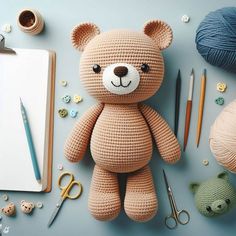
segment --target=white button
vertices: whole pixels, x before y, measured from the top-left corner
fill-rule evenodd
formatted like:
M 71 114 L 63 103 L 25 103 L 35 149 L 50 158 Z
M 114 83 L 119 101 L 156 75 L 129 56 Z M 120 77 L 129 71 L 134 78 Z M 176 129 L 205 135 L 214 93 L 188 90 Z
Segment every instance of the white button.
M 63 80 L 61 80 L 60 83 L 63 87 L 66 87 L 67 85 L 67 81 Z
M 9 24 L 4 24 L 2 27 L 2 31 L 8 33 L 10 33 L 12 30 L 12 26 Z
M 43 203 L 41 202 L 37 202 L 36 206 L 38 207 L 36 208 L 42 208 L 43 207 Z
M 4 201 L 7 201 L 9 199 L 7 194 L 4 194 L 2 197 Z
M 62 164 L 58 164 L 58 170 L 63 170 L 63 165 Z
M 10 229 L 10 227 L 9 226 L 5 226 L 4 230 L 3 231 L 4 234 L 8 234 Z
M 183 15 L 181 19 L 182 22 L 187 23 L 190 21 L 190 17 L 187 15 Z

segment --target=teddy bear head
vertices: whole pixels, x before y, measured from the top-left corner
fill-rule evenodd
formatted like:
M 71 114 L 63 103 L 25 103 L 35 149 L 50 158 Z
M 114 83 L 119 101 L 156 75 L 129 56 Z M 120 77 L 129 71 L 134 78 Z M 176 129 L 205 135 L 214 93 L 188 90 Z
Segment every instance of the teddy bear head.
M 194 199 L 195 197 L 195 204 L 199 212 L 204 215 L 209 217 L 214 216 L 221 215 L 225 213 L 235 206 L 236 202 L 236 192 L 232 185 L 230 184 L 228 176 L 226 172 L 222 172 L 224 173 L 220 173 L 217 177 L 213 178 L 201 183 L 191 183 L 190 186 L 190 190 L 195 194 Z
M 92 23 L 84 23 L 77 26 L 73 29 L 71 38 L 74 47 L 83 52 L 80 61 L 80 80 L 90 94 L 101 102 L 108 103 L 134 103 L 142 101 L 152 96 L 159 88 L 163 80 L 164 70 L 164 64 L 161 51 L 168 47 L 171 43 L 173 37 L 171 28 L 164 22 L 157 20 L 146 23 L 142 32 L 138 32 L 129 30 L 112 30 L 107 32 L 101 33 L 98 27 Z
M 34 204 L 31 202 L 27 202 L 24 200 L 22 200 L 20 205 L 22 212 L 26 213 L 27 214 L 31 213 L 34 208 Z
M 13 204 L 12 202 L 8 204 L 0 210 L 7 216 L 13 216 L 15 213 L 15 207 L 14 203 Z

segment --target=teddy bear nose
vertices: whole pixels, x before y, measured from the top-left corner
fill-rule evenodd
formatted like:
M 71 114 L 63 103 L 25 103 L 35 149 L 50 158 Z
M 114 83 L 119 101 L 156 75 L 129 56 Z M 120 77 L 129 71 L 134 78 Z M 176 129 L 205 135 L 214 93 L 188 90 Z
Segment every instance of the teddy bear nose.
M 114 74 L 119 77 L 121 78 L 122 77 L 126 75 L 127 75 L 128 71 L 128 68 L 124 66 L 118 66 L 114 68 Z

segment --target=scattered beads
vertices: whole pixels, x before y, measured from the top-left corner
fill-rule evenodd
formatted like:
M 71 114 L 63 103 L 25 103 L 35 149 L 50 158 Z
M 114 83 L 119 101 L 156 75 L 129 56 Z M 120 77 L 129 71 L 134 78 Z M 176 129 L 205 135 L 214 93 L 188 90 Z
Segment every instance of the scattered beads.
M 2 197 L 2 198 L 4 201 L 8 201 L 9 198 L 7 194 L 3 194 Z
M 71 96 L 70 95 L 66 95 L 62 97 L 63 102 L 68 103 L 71 101 Z
M 226 91 L 227 87 L 228 86 L 224 83 L 220 82 L 221 83 L 217 83 L 217 91 L 221 92 L 222 93 Z
M 73 109 L 70 111 L 70 115 L 72 118 L 76 118 L 76 117 L 78 113 L 79 112 Z
M 67 81 L 65 80 L 61 80 L 60 83 L 63 87 L 66 87 L 67 85 Z
M 224 103 L 224 98 L 222 97 L 217 97 L 219 98 L 215 99 L 215 103 L 218 105 L 223 105 Z
M 82 101 L 82 97 L 78 95 L 74 95 L 73 100 L 73 102 L 78 103 Z
M 58 170 L 62 171 L 60 170 L 63 170 L 63 165 L 62 164 L 58 164 L 58 168 L 57 166 Z
M 190 17 L 188 15 L 184 15 L 181 17 L 181 21 L 185 23 L 188 23 L 190 21 Z
M 202 161 L 203 165 L 205 166 L 209 165 L 209 161 L 205 159 L 205 160 Z
M 64 109 L 60 109 L 59 108 L 58 113 L 61 118 L 65 118 L 68 114 L 68 111 L 67 110 L 63 108 Z
M 2 27 L 2 31 L 6 33 L 10 33 L 12 30 L 12 26 L 9 24 L 4 24 Z

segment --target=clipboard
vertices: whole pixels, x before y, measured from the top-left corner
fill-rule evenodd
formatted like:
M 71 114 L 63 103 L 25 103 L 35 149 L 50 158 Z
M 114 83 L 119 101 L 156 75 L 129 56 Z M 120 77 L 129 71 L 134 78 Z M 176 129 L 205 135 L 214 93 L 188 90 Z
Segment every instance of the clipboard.
M 34 49 L 11 49 L 5 47 L 5 41 L 3 36 L 0 42 L 0 111 L 4 116 L 0 121 L 0 190 L 15 191 L 46 192 L 50 192 L 52 187 L 52 172 L 53 150 L 53 134 L 54 112 L 55 82 L 55 70 L 56 56 L 53 51 Z M 20 108 L 18 100 L 20 95 L 24 99 L 31 126 L 31 130 L 36 150 L 36 153 L 42 179 L 42 183 L 39 184 L 35 179 L 31 160 L 23 127 L 23 121 L 18 109 Z

